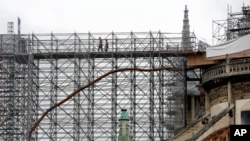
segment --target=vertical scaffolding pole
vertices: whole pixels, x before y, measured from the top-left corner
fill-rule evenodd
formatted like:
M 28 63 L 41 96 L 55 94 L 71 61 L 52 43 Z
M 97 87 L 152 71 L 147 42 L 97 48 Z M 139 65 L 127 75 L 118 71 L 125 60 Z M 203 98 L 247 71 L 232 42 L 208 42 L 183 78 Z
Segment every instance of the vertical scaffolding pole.
M 150 90 L 149 97 L 149 104 L 150 102 L 149 106 L 150 110 L 149 108 L 149 123 L 150 121 L 149 130 L 150 130 L 149 139 L 150 141 L 154 141 L 154 133 L 155 135 L 154 129 L 155 123 L 154 116 L 155 108 L 154 110 L 155 102 L 155 98 L 154 100 L 155 96 L 154 94 L 155 89 L 154 84 L 154 72 L 152 72 L 154 71 L 150 72 L 150 76 L 149 81 L 150 85 L 148 86 L 150 87 L 149 90 Z M 151 54 L 150 53 L 149 64 L 151 69 L 154 69 L 154 56 Z M 153 37 L 151 31 L 150 33 L 150 43 L 149 41 L 150 50 L 154 51 L 153 50 Z
M 88 124 L 87 137 L 88 141 L 94 141 L 94 123 L 95 125 L 94 118 L 94 87 L 96 85 L 94 85 L 89 88 L 88 89 L 88 93 L 87 98 L 88 96 L 88 116 L 87 114 Z M 88 65 L 88 83 L 94 80 L 95 78 L 94 72 L 95 70 L 95 66 L 94 58 L 91 58 L 90 54 L 89 53 L 87 57 Z M 88 33 L 88 48 L 90 52 L 91 50 L 91 35 L 92 34 Z M 94 50 L 94 47 L 93 48 Z
M 135 141 L 136 139 L 136 72 L 134 71 L 129 72 L 131 73 L 130 79 L 131 79 L 130 96 L 131 105 L 130 108 L 130 114 L 128 115 L 132 116 L 130 118 L 130 124 L 131 122 L 130 129 L 130 141 Z M 136 48 L 136 43 L 135 45 L 136 40 L 134 36 L 133 32 L 131 32 L 131 49 L 132 47 L 135 52 Z M 132 68 L 136 68 L 137 67 L 136 64 L 136 58 L 134 57 L 133 56 L 131 52 L 130 59 L 131 63 L 130 63 Z
M 80 88 L 81 81 L 80 70 L 81 70 L 80 65 L 81 60 L 77 58 L 76 54 L 79 50 L 77 45 L 81 46 L 77 42 L 78 40 L 77 35 L 78 34 L 74 33 L 74 48 L 73 46 L 74 54 L 74 58 L 73 62 L 74 66 L 74 80 L 73 78 L 74 84 L 74 88 L 75 90 Z M 81 95 L 83 93 L 79 94 L 75 97 L 74 98 L 74 113 L 73 115 L 75 120 L 74 121 L 74 135 L 74 140 L 77 141 L 81 140 L 80 135 L 80 131 L 81 121 L 80 117 L 81 107 L 80 109 L 81 105 L 80 106 Z
M 32 89 L 30 95 L 27 96 L 32 99 L 30 100 L 32 101 L 27 101 L 29 102 L 28 105 L 33 105 L 34 108 L 30 112 L 34 113 L 29 115 L 31 115 L 31 119 L 28 127 L 31 128 L 33 123 L 37 120 L 38 116 L 38 111 L 37 113 L 39 106 L 38 107 L 39 99 L 39 86 L 40 88 L 39 81 L 39 60 L 34 61 L 34 57 L 32 53 L 34 52 L 34 48 L 33 48 L 35 45 L 34 39 L 34 35 L 32 34 L 30 34 L 28 39 L 29 43 L 29 50 L 28 52 L 30 57 L 29 58 L 29 71 L 31 71 L 34 73 L 29 73 L 29 75 L 33 74 L 33 79 L 29 79 L 31 83 L 30 85 L 29 83 L 30 88 L 32 85 Z M 38 140 L 38 130 L 35 130 L 35 132 L 32 136 L 31 139 L 34 140 Z M 27 137 L 28 139 L 28 135 L 27 133 Z M 38 65 L 35 65 L 36 64 Z
M 183 99 L 184 111 L 183 109 L 184 113 L 184 119 L 183 117 L 184 121 L 184 127 L 188 126 L 187 125 L 187 118 L 188 106 L 187 91 L 187 61 L 185 57 L 183 57 L 183 67 L 184 73 L 183 71 L 184 75 L 184 79 L 183 77 L 184 81 L 183 80 L 184 84 L 184 94 Z
M 165 104 L 164 99 L 166 96 L 164 94 L 164 75 L 163 71 L 160 71 L 158 76 L 159 82 L 159 90 L 158 95 L 159 103 L 158 107 L 159 106 L 159 135 L 160 141 L 163 141 L 164 139 L 164 128 L 166 123 L 164 121 L 164 106 Z M 158 45 L 160 50 L 164 49 L 163 48 L 163 38 L 161 32 L 158 33 L 159 37 L 159 43 Z M 159 56 L 159 64 L 162 68 L 164 65 L 163 58 Z
M 111 116 L 112 122 L 111 120 L 112 124 L 112 131 L 111 136 L 112 136 L 111 140 L 114 141 L 118 140 L 117 139 L 117 126 L 118 128 L 117 124 L 118 120 L 117 122 L 117 74 L 115 73 L 113 74 L 112 75 L 112 90 L 111 94 L 112 93 L 111 97 L 112 101 L 111 110 L 112 115 Z M 116 70 L 118 69 L 117 66 L 117 57 L 113 55 L 115 54 L 113 52 L 112 55 L 112 70 Z M 116 48 L 117 49 L 117 41 L 113 32 L 112 35 L 112 48 Z M 116 50 L 115 50 L 116 53 L 118 51 Z M 116 42 L 113 43 L 113 41 L 114 41 Z
M 55 40 L 53 39 L 55 38 L 53 34 L 51 32 L 50 49 L 50 56 L 49 61 L 50 69 L 49 73 L 50 79 L 50 107 L 52 107 L 56 102 L 57 104 L 58 87 L 57 88 L 58 84 L 58 58 L 54 58 L 53 55 L 54 53 L 58 52 L 58 47 Z M 50 134 L 50 138 L 54 140 L 57 140 L 57 123 L 58 125 L 57 118 L 58 118 L 57 113 L 57 109 L 54 109 L 56 110 L 50 112 L 50 130 L 51 130 Z
M 160 141 L 163 141 L 164 139 L 164 128 L 163 130 L 164 124 L 164 109 L 163 111 L 164 99 L 165 97 L 163 91 L 164 86 L 163 77 L 164 79 L 163 73 L 164 72 L 160 71 L 158 76 L 159 82 L 159 89 L 158 87 L 159 91 L 158 94 L 159 104 L 158 106 L 159 110 L 158 114 L 159 116 L 159 135 Z M 160 62 L 159 62 L 162 67 L 163 67 L 163 60 L 164 59 L 160 58 Z

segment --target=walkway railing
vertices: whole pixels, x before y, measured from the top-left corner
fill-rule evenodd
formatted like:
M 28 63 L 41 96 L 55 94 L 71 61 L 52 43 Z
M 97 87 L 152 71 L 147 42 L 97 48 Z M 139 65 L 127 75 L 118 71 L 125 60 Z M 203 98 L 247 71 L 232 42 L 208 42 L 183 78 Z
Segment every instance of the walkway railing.
M 147 51 L 184 50 L 181 47 L 182 37 L 181 33 L 155 32 L 121 32 L 99 33 L 59 33 L 37 34 L 24 34 L 20 36 L 14 35 L 0 35 L 0 51 L 3 52 L 9 53 L 13 52 L 13 47 L 16 48 L 15 51 L 17 53 L 45 53 L 68 52 L 119 52 L 128 51 L 132 52 L 139 51 Z M 188 42 L 194 50 L 198 48 L 198 41 L 195 36 L 191 38 L 191 43 Z M 101 37 L 102 43 L 102 49 L 98 49 L 100 42 L 99 38 Z M 108 44 L 106 46 L 106 40 Z

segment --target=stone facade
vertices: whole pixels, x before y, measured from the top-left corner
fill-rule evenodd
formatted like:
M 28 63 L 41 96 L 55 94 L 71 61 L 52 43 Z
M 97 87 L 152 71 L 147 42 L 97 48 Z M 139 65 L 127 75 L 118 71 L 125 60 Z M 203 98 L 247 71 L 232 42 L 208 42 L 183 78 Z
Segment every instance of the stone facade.
M 228 94 L 228 89 L 227 85 L 222 85 L 224 86 L 220 86 L 213 89 L 208 92 L 209 97 L 211 102 L 211 105 L 213 105 L 224 102 L 227 102 L 228 98 L 227 96 Z M 236 100 L 248 98 L 250 98 L 250 82 L 242 82 L 240 83 L 236 83 L 232 85 L 232 93 L 235 99 Z

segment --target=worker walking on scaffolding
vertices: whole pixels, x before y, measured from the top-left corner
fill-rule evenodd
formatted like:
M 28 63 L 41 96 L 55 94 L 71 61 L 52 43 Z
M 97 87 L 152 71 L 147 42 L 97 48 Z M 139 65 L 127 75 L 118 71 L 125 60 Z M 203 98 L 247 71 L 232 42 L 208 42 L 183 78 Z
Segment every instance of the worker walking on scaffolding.
M 103 53 L 103 45 L 101 37 L 99 37 L 99 42 L 98 49 L 98 53 L 100 49 Z
M 108 50 L 108 45 L 109 47 L 108 41 L 109 40 L 105 39 L 105 52 L 109 51 Z

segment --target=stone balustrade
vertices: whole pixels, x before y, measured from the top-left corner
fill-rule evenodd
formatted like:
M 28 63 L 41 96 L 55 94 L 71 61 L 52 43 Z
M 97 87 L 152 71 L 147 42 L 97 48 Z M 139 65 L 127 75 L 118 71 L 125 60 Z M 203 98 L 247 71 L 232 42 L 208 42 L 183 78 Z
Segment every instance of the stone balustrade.
M 210 68 L 206 70 L 205 71 L 202 77 L 203 83 L 205 83 L 209 81 L 214 79 L 226 77 L 240 75 L 246 74 L 250 74 L 250 59 L 238 59 L 240 60 L 235 60 L 229 63 L 228 66 L 229 68 L 227 73 L 226 68 L 226 64 L 224 63 Z

